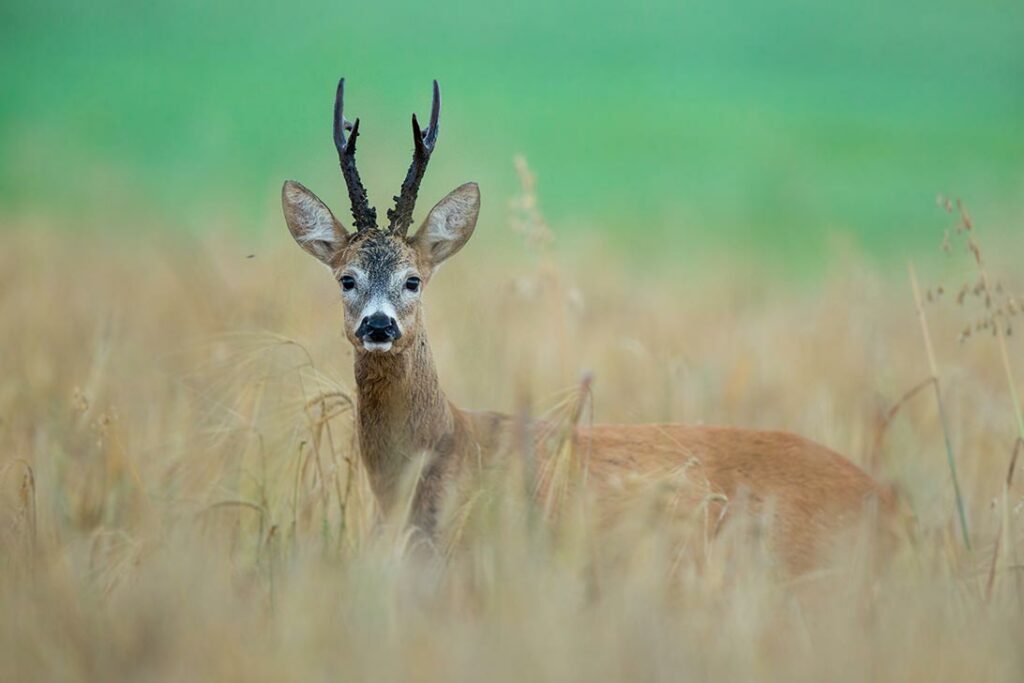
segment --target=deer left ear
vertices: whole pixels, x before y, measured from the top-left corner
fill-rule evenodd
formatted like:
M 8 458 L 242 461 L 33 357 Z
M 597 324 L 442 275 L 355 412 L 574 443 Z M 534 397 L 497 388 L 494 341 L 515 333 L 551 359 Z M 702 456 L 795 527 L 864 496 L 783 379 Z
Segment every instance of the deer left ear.
M 282 203 L 287 225 L 295 241 L 306 251 L 329 267 L 332 257 L 348 242 L 348 234 L 326 205 L 313 193 L 296 181 L 286 181 L 282 189 Z
M 456 188 L 433 207 L 417 233 L 411 238 L 410 243 L 418 249 L 434 268 L 460 250 L 473 234 L 480 209 L 480 195 L 478 185 L 472 181 Z

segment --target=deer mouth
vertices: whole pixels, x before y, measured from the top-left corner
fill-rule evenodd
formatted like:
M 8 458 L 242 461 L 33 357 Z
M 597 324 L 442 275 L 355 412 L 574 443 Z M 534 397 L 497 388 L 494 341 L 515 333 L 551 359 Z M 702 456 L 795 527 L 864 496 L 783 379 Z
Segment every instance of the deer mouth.
M 393 341 L 373 341 L 368 339 L 364 339 L 363 344 L 363 348 L 365 351 L 377 353 L 385 353 L 391 350 L 393 346 Z

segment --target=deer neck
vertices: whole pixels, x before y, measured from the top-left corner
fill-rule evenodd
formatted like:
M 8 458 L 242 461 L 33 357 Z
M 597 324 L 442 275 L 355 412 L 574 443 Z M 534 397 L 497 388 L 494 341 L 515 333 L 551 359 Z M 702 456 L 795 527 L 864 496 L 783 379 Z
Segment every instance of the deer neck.
M 407 467 L 424 453 L 430 458 L 428 467 L 435 472 L 446 464 L 453 451 L 455 422 L 453 409 L 440 386 L 429 345 L 424 333 L 419 339 L 402 353 L 384 354 L 358 351 L 355 360 L 355 377 L 357 386 L 358 440 L 362 457 L 375 493 L 385 511 L 394 503 Z

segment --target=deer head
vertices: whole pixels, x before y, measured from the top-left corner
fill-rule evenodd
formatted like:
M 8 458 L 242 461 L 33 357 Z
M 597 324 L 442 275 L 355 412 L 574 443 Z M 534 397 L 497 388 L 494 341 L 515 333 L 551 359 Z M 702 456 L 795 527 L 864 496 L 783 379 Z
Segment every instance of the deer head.
M 282 192 L 283 210 L 294 241 L 329 268 L 341 287 L 346 336 L 360 353 L 399 353 L 411 347 L 422 330 L 421 296 L 437 266 L 463 248 L 475 229 L 480 203 L 478 185 L 469 182 L 455 189 L 433 207 L 415 234 L 408 236 L 418 190 L 439 133 L 440 93 L 436 80 L 433 85 L 433 99 L 429 126 L 423 131 L 414 113 L 412 117 L 414 148 L 412 161 L 394 208 L 388 211 L 389 226 L 384 230 L 377 226 L 375 209 L 370 206 L 357 169 L 355 155 L 360 120 L 351 123 L 344 118 L 344 79 L 339 80 L 334 110 L 334 139 L 350 200 L 354 231 L 349 232 L 320 199 L 297 181 L 285 181 Z

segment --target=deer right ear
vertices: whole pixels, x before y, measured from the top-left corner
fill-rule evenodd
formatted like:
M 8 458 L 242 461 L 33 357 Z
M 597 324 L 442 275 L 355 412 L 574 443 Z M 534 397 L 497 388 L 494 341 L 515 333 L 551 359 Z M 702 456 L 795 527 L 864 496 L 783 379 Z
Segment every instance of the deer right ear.
M 306 251 L 325 264 L 330 265 L 333 256 L 344 247 L 348 240 L 348 234 L 326 205 L 308 189 L 297 181 L 285 181 L 282 191 L 282 202 L 284 214 L 288 227 L 295 241 Z
M 461 249 L 473 234 L 480 209 L 480 195 L 478 185 L 472 181 L 456 188 L 433 207 L 417 233 L 410 240 L 424 255 L 434 269 Z

